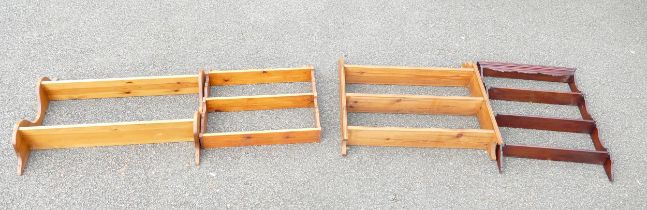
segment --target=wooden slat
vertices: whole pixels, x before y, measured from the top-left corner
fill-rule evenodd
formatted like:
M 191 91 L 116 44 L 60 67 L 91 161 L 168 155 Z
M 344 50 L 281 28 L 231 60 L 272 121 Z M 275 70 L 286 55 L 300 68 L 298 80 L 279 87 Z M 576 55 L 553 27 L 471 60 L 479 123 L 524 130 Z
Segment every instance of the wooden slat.
M 204 79 L 203 92 L 204 98 L 200 98 L 199 109 L 198 111 L 201 113 L 200 134 L 201 135 L 206 131 L 208 122 L 208 116 L 209 112 L 207 110 L 206 99 L 210 94 L 209 78 L 205 76 Z
M 291 68 L 269 69 L 232 70 L 222 71 L 213 71 L 209 72 L 210 82 L 210 86 L 237 85 L 255 84 L 268 83 L 276 83 L 299 82 L 311 82 L 311 72 L 314 68 L 311 66 L 300 68 Z
M 309 108 L 314 107 L 314 95 L 311 93 L 305 93 L 301 94 L 294 94 L 272 95 L 251 96 L 231 97 L 223 97 L 207 98 L 207 110 L 213 112 L 233 112 L 238 111 L 261 110 L 277 109 L 298 108 Z
M 313 103 L 315 119 L 315 127 L 317 128 L 321 128 L 320 119 L 320 115 L 318 103 L 318 96 L 316 84 L 315 71 L 313 70 L 315 69 L 311 70 L 311 87 L 313 94 Z
M 345 58 L 341 57 L 338 62 L 339 85 L 340 107 L 340 118 L 341 124 L 340 128 L 341 128 L 342 141 L 347 140 L 348 138 L 347 130 L 348 122 L 348 118 L 346 88 L 346 80 L 344 59 Z M 342 155 L 346 155 L 344 151 L 346 151 L 343 145 L 342 151 Z
M 566 149 L 520 145 L 506 145 L 503 150 L 504 156 L 513 157 L 534 159 L 545 160 L 562 161 L 584 163 L 603 165 L 610 157 L 607 151 L 583 150 Z
M 497 123 L 502 127 L 520 128 L 529 129 L 543 130 L 564 132 L 583 133 L 591 133 L 595 127 L 595 122 L 591 120 L 567 119 L 550 118 L 546 117 L 532 116 L 504 115 L 500 114 L 496 116 Z
M 479 64 L 481 67 L 503 72 L 517 72 L 527 74 L 538 74 L 556 76 L 573 76 L 576 70 L 575 68 L 561 67 L 554 66 L 532 65 L 528 64 L 508 63 L 502 62 L 480 61 Z
M 141 122 L 114 123 L 83 125 L 49 126 L 25 127 L 19 128 L 18 133 L 21 137 L 23 141 L 27 141 L 32 149 L 45 149 L 62 148 L 83 147 L 106 146 L 176 142 L 193 141 L 193 118 L 186 120 L 153 121 Z
M 206 72 L 202 70 L 200 70 L 198 74 L 198 88 L 199 86 L 198 93 L 198 102 L 200 102 L 203 98 L 208 97 L 205 93 L 206 88 L 207 84 L 205 84 L 205 83 L 207 76 L 206 77 Z
M 509 72 L 497 71 L 487 68 L 482 68 L 483 74 L 484 76 L 489 77 L 508 78 L 513 79 L 534 80 L 539 81 L 554 82 L 558 82 L 567 83 L 572 76 L 558 76 L 539 74 L 529 74 L 517 72 Z
M 398 113 L 423 114 L 438 114 L 461 115 L 475 115 L 480 109 L 484 99 L 479 97 L 445 96 L 432 96 L 410 95 L 376 94 L 365 94 L 347 93 L 347 103 L 348 111 L 353 112 Z
M 197 75 L 186 75 L 182 76 L 145 77 L 111 79 L 81 80 L 71 81 L 43 81 L 42 84 L 50 100 L 90 99 L 99 98 L 113 98 L 139 96 L 153 96 L 166 95 L 189 94 L 198 94 L 198 82 Z
M 543 91 L 522 89 L 510 88 L 495 88 L 493 87 L 488 90 L 489 98 L 492 100 L 500 100 L 513 101 L 524 102 L 543 103 L 547 104 L 568 105 L 578 105 L 584 101 L 584 99 L 581 93 L 569 92 L 565 92 Z
M 436 68 L 414 67 L 377 66 L 345 65 L 346 79 L 346 83 L 373 84 L 404 85 L 417 85 L 440 86 L 466 86 L 472 76 L 472 69 L 458 68 Z
M 231 147 L 261 145 L 282 144 L 305 143 L 319 142 L 320 136 L 320 128 L 305 128 L 303 129 L 295 129 L 275 130 L 265 131 L 243 132 L 219 133 L 207 133 L 203 135 L 203 146 L 206 148 Z
M 517 79 L 534 80 L 554 82 L 567 82 L 575 75 L 575 68 L 571 68 L 550 66 L 546 66 L 522 64 L 508 63 L 496 62 L 480 61 L 479 64 L 485 76 Z
M 456 148 L 479 149 L 488 149 L 488 145 L 496 142 L 494 131 L 490 130 L 476 129 L 452 129 L 430 128 L 404 128 L 348 126 L 349 136 L 348 145 L 382 146 L 424 147 Z

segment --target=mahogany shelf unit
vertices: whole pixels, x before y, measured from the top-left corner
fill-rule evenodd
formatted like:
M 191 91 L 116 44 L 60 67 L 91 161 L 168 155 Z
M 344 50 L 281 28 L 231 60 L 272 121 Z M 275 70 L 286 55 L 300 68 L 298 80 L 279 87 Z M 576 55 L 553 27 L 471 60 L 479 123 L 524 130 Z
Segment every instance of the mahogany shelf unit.
M 597 126 L 586 107 L 584 96 L 577 87 L 575 81 L 575 68 L 558 67 L 482 61 L 478 63 L 479 69 L 484 77 L 494 77 L 529 80 L 568 83 L 571 92 L 561 92 L 506 88 L 488 87 L 488 94 L 491 100 L 499 100 L 577 106 L 583 119 L 569 119 L 532 116 L 507 115 L 499 114 L 495 117 L 499 126 L 504 127 L 553 131 L 579 133 L 588 133 L 592 139 L 595 150 L 583 150 L 556 148 L 511 144 L 503 145 L 503 156 L 547 160 L 562 161 L 603 165 L 604 169 L 609 180 L 613 182 L 612 169 L 612 161 L 609 153 L 600 140 Z
M 113 79 L 101 79 L 66 81 L 51 81 L 46 77 L 40 79 L 37 85 L 37 90 L 39 105 L 37 117 L 33 121 L 21 120 L 14 126 L 12 142 L 18 161 L 18 174 L 22 176 L 32 150 L 105 146 L 197 141 L 197 133 L 194 132 L 199 125 L 199 115 L 196 111 L 193 119 L 164 120 L 111 123 L 41 126 L 51 101 L 132 97 L 139 96 L 154 96 L 188 94 L 199 94 L 199 82 L 203 80 L 196 75 L 179 76 L 144 77 Z
M 499 158 L 500 150 L 499 145 L 503 144 L 499 130 L 489 103 L 488 98 L 477 68 L 476 64 L 468 62 L 463 64 L 460 68 L 422 67 L 378 66 L 354 65 L 345 64 L 342 56 L 339 61 L 341 132 L 341 152 L 343 156 L 347 155 L 348 146 L 386 146 L 476 149 L 485 150 L 493 161 Z M 348 112 L 382 113 L 453 115 L 476 116 L 480 125 L 480 129 L 419 128 L 348 126 Z M 346 84 L 401 85 L 434 86 L 447 86 L 466 87 L 470 92 L 470 96 L 439 96 L 347 93 Z
M 314 69 L 311 65 L 300 68 L 267 69 L 235 70 L 200 72 L 200 75 L 207 75 L 202 78 L 200 87 L 202 100 L 199 108 L 201 125 L 198 131 L 200 141 L 196 143 L 196 165 L 200 162 L 199 152 L 201 148 L 214 148 L 261 145 L 304 143 L 314 143 L 320 141 L 321 128 Z M 207 133 L 208 113 L 213 112 L 232 112 L 258 110 L 287 109 L 293 108 L 312 108 L 315 119 L 315 124 L 312 128 L 308 128 L 239 132 Z M 312 92 L 308 93 L 272 95 L 241 96 L 229 97 L 209 97 L 211 86 L 245 85 L 275 83 L 292 83 L 295 82 L 311 82 Z

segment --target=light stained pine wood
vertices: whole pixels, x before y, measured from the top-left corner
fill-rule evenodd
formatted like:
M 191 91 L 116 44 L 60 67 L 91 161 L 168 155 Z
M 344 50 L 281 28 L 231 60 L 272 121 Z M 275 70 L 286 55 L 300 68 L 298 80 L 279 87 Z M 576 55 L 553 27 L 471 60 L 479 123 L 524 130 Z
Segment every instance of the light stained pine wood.
M 186 75 L 184 76 L 141 77 L 128 78 L 110 79 L 76 80 L 74 81 L 44 81 L 41 83 L 47 94 L 49 100 L 93 99 L 100 98 L 117 98 L 122 97 L 145 96 L 175 95 L 182 94 L 194 94 L 198 93 L 198 84 L 196 75 Z
M 198 102 L 201 102 L 203 98 L 208 97 L 206 94 L 205 90 L 207 87 L 206 80 L 207 76 L 205 71 L 204 70 L 200 70 L 198 73 Z
M 383 127 L 374 127 L 348 126 L 349 136 L 348 145 L 380 146 L 422 147 L 454 148 L 477 149 L 481 149 L 485 150 L 491 144 L 496 141 L 494 131 L 481 129 L 453 129 L 431 128 L 405 128 Z
M 340 124 L 342 140 L 341 145 L 341 155 L 346 157 L 347 153 L 347 142 L 348 138 L 347 129 L 348 124 L 347 115 L 347 102 L 346 89 L 345 68 L 344 59 L 342 55 L 338 62 L 339 84 L 340 108 L 340 119 L 341 123 Z
M 469 115 L 475 115 L 480 109 L 484 99 L 480 97 L 446 96 L 405 95 L 381 94 L 367 94 L 347 93 L 347 107 L 349 112 L 389 113 L 427 114 Z
M 210 78 L 210 85 L 213 86 L 236 85 L 259 84 L 264 83 L 277 83 L 300 82 L 311 82 L 311 72 L 313 69 L 312 65 L 300 68 L 291 68 L 269 69 L 232 70 L 222 71 L 210 71 L 208 74 Z
M 498 126 L 495 119 L 489 100 L 485 87 L 479 73 L 477 65 L 472 62 L 466 62 L 461 65 L 465 68 L 473 68 L 473 76 L 470 82 L 469 86 L 474 88 L 470 88 L 473 96 L 480 96 L 484 98 L 484 101 L 479 112 L 477 113 L 477 117 L 479 120 L 480 127 L 483 129 L 489 129 L 494 131 L 496 139 L 496 142 L 489 145 L 487 150 L 488 154 L 492 160 L 496 160 L 496 144 L 503 144 L 503 140 Z
M 200 115 L 201 120 L 200 127 L 200 139 L 202 135 L 207 129 L 208 121 L 208 114 L 206 100 L 208 96 L 209 98 L 211 88 L 210 88 L 209 84 L 210 78 L 207 76 L 205 76 L 202 81 L 203 85 L 203 90 L 202 88 L 203 93 L 203 97 L 200 98 L 199 108 L 198 111 L 200 112 L 201 116 Z
M 487 97 L 483 83 L 478 72 L 477 66 L 473 63 L 465 63 L 459 68 L 411 67 L 381 66 L 346 65 L 341 58 L 339 64 L 341 85 L 340 83 L 342 133 L 343 137 L 348 139 L 347 145 L 388 146 L 425 147 L 466 148 L 486 150 L 492 159 L 496 159 L 496 146 L 503 143 Z M 453 129 L 431 128 L 378 128 L 354 126 L 347 126 L 347 120 L 344 115 L 348 111 L 357 112 L 402 113 L 425 114 L 474 115 L 479 119 L 481 129 Z M 376 94 L 360 94 L 346 93 L 346 84 L 417 85 L 444 86 L 460 86 L 467 87 L 470 91 L 470 97 L 454 96 L 447 97 L 429 96 L 419 96 Z M 346 154 L 347 148 L 343 145 L 347 142 L 342 141 L 342 154 Z M 345 137 L 343 133 L 348 133 Z
M 35 125 L 31 122 L 26 120 L 20 120 L 14 127 L 12 137 L 12 144 L 17 156 L 18 163 L 17 174 L 22 175 L 24 170 L 26 167 L 31 152 L 31 148 L 29 142 L 23 139 L 22 135 L 20 135 L 18 130 L 22 127 Z
M 39 103 L 37 115 L 35 119 L 35 120 L 31 122 L 36 125 L 41 125 L 43 120 L 44 120 L 46 114 L 49 106 L 49 97 L 43 85 L 43 81 L 44 82 L 50 81 L 50 79 L 46 77 L 42 77 L 38 82 L 36 90 L 37 90 L 38 98 L 38 103 Z
M 310 143 L 319 142 L 321 128 L 305 128 L 303 129 L 296 129 L 274 130 L 263 131 L 243 132 L 217 133 L 207 133 L 203 135 L 203 146 L 206 148 L 232 147 L 261 145 L 282 144 L 305 143 Z
M 311 71 L 311 87 L 313 94 L 313 103 L 315 119 L 315 127 L 317 128 L 321 128 L 320 119 L 320 115 L 318 101 L 318 96 L 316 84 L 316 80 L 314 68 Z M 309 67 L 313 68 L 310 66 L 309 66 Z
M 469 83 L 472 76 L 472 69 L 466 68 L 435 68 L 413 67 L 381 66 L 344 65 L 346 83 L 351 84 L 373 84 L 396 85 L 411 85 L 434 86 L 465 86 Z
M 193 136 L 195 156 L 194 155 L 195 160 L 195 164 L 198 165 L 200 164 L 201 148 L 201 144 L 200 135 L 202 131 L 202 127 L 201 124 L 202 120 L 202 116 L 200 112 L 197 110 L 194 114 L 193 127 Z
M 315 116 L 315 128 L 292 129 L 276 130 L 241 132 L 213 133 L 205 133 L 206 128 L 201 129 L 201 144 L 203 148 L 231 147 L 261 145 L 281 144 L 304 143 L 319 142 L 321 129 L 320 117 L 317 98 L 318 96 L 314 69 L 311 65 L 301 68 L 250 70 L 220 71 L 211 71 L 206 79 L 209 86 L 254 84 L 267 83 L 304 82 L 311 82 L 312 93 L 248 96 L 226 97 L 212 97 L 204 99 L 203 120 L 205 120 L 207 112 L 225 112 L 257 110 L 301 108 L 314 108 L 313 113 Z M 209 96 L 209 89 L 205 89 L 205 96 Z M 206 125 L 206 120 L 202 125 Z
M 238 111 L 261 110 L 297 108 L 309 108 L 314 107 L 314 95 L 311 93 L 303 93 L 301 94 L 266 95 L 256 96 L 221 97 L 209 98 L 206 99 L 207 106 L 207 110 L 213 112 L 233 112 Z
M 151 121 L 141 122 L 113 123 L 97 124 L 75 125 L 23 127 L 19 128 L 17 133 L 21 141 L 26 141 L 31 149 L 45 149 L 64 148 L 83 147 L 106 146 L 142 144 L 176 142 L 193 141 L 193 119 L 186 120 Z
M 46 81 L 50 81 L 50 79 L 46 77 L 42 77 L 37 84 L 36 90 L 38 97 L 38 111 L 36 116 L 33 121 L 23 120 L 20 121 L 14 126 L 12 134 L 12 144 L 16 153 L 18 162 L 18 166 L 17 171 L 18 175 L 22 175 L 26 166 L 28 162 L 29 156 L 31 152 L 31 147 L 28 141 L 23 140 L 22 136 L 18 133 L 20 128 L 24 127 L 37 126 L 41 125 L 45 117 L 49 104 L 49 99 L 43 87 L 42 83 Z
M 483 97 L 483 95 L 486 92 L 481 90 L 481 85 L 479 85 L 478 80 L 478 78 L 474 77 L 472 77 L 468 86 L 467 86 L 470 91 L 470 96 L 477 97 Z

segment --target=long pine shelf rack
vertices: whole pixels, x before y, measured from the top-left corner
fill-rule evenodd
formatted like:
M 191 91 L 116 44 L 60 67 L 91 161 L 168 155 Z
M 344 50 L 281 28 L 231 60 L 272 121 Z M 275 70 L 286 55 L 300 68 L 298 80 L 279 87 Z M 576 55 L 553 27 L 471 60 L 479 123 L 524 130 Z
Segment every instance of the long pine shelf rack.
M 191 75 L 78 80 L 66 81 L 51 81 L 46 77 L 41 78 L 36 86 L 39 104 L 37 116 L 33 121 L 21 120 L 14 126 L 12 142 L 18 161 L 18 174 L 22 175 L 27 165 L 31 151 L 36 150 L 108 146 L 180 142 L 195 142 L 195 161 L 198 165 L 202 148 L 294 143 L 319 142 L 321 128 L 317 100 L 316 85 L 312 65 L 302 68 L 245 70 L 200 72 L 196 75 Z M 198 105 L 192 119 L 163 120 L 46 126 L 42 125 L 51 101 L 115 98 L 151 96 L 178 95 L 183 94 L 198 94 Z M 215 111 L 239 111 L 290 108 L 300 108 L 302 107 L 313 108 L 316 125 L 312 128 L 249 132 L 217 133 L 206 133 L 207 113 Z M 271 83 L 274 82 L 312 82 L 312 93 L 276 95 L 272 96 L 229 97 L 209 97 L 209 88 L 213 85 L 229 85 Z

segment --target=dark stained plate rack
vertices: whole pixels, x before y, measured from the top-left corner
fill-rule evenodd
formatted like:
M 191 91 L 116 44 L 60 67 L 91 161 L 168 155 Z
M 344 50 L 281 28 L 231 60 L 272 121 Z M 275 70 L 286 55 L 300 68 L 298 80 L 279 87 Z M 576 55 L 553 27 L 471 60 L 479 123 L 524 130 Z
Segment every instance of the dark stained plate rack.
M 502 156 L 511 157 L 596 164 L 603 165 L 604 169 L 609 180 L 613 182 L 612 169 L 612 161 L 609 153 L 600 140 L 596 123 L 591 116 L 586 107 L 584 96 L 577 87 L 575 81 L 575 68 L 557 67 L 482 61 L 478 63 L 479 69 L 483 77 L 492 77 L 555 82 L 568 83 L 571 92 L 561 92 L 508 88 L 488 87 L 488 93 L 490 100 L 499 100 L 577 106 L 583 119 L 568 119 L 532 116 L 508 115 L 499 114 L 495 117 L 499 127 L 504 127 L 541 130 L 578 133 L 587 133 L 591 137 L 595 150 L 584 150 L 557 148 L 512 144 L 505 144 L 502 148 Z

